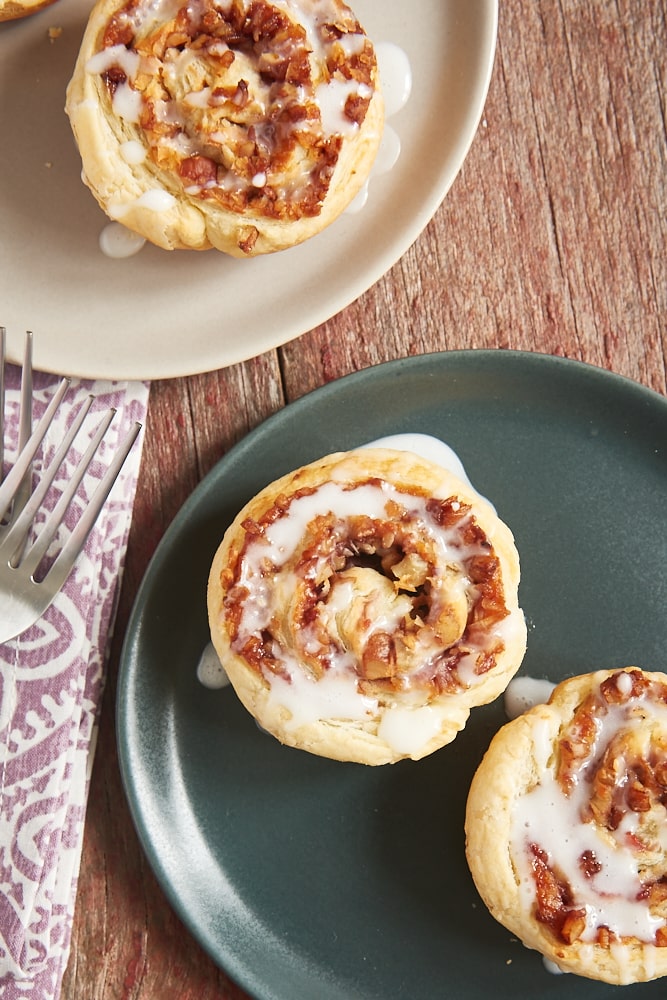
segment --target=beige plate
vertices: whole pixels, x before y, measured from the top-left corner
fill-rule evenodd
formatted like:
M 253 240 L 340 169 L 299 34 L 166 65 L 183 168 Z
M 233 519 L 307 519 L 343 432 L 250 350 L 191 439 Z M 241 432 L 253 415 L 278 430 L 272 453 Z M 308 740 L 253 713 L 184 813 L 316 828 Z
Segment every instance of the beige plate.
M 0 133 L 4 137 L 0 196 L 0 324 L 7 326 L 10 357 L 20 359 L 25 328 L 35 331 L 35 364 L 45 370 L 87 377 L 154 379 L 212 370 L 247 359 L 286 342 L 325 321 L 360 296 L 400 258 L 430 220 L 458 173 L 479 123 L 489 83 L 496 42 L 497 0 L 355 0 L 353 7 L 374 41 L 394 42 L 407 52 L 413 72 L 413 90 L 407 106 L 390 120 L 403 146 L 399 161 L 388 174 L 372 179 L 368 203 L 360 213 L 344 215 L 329 229 L 302 246 L 265 258 L 237 262 L 216 252 L 166 252 L 148 245 L 132 258 L 110 260 L 99 250 L 99 235 L 108 221 L 80 180 L 80 162 L 63 109 L 64 93 L 77 53 L 90 3 L 83 0 L 58 0 L 52 7 L 21 21 L 0 24 Z M 56 38 L 50 37 L 50 28 L 63 29 Z

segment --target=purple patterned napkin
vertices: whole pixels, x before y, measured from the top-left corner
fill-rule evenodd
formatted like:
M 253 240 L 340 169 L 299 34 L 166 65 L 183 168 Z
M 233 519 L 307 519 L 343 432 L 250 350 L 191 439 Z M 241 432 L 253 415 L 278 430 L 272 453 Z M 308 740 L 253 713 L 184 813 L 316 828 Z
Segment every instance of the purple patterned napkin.
M 0 646 L 0 995 L 6 1000 L 49 1000 L 58 997 L 69 950 L 86 803 L 104 675 L 105 660 L 117 603 L 141 453 L 140 434 L 66 584 L 42 619 L 19 637 Z M 75 442 L 76 456 L 83 452 L 102 414 L 112 407 L 118 409 L 89 475 L 83 480 L 77 500 L 91 493 L 114 453 L 114 446 L 123 439 L 135 421 L 144 422 L 149 390 L 146 384 L 74 380 L 34 464 L 36 476 L 55 450 L 79 405 L 92 393 L 96 399 Z M 8 365 L 5 446 L 8 465 L 15 459 L 17 445 L 20 371 Z M 33 420 L 38 421 L 60 379 L 35 372 Z M 55 485 L 68 479 L 67 463 Z

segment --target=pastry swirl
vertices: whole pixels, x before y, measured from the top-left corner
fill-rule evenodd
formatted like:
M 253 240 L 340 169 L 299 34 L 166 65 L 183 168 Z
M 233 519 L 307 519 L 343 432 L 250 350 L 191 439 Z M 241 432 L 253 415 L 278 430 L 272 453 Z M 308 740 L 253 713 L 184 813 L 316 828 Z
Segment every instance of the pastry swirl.
M 667 675 L 630 668 L 601 671 L 567 680 L 556 686 L 547 705 L 536 706 L 498 731 L 472 782 L 466 813 L 467 856 L 474 881 L 491 914 L 527 944 L 554 962 L 560 969 L 617 985 L 654 979 L 667 974 Z
M 65 103 L 82 158 L 84 179 L 107 214 L 160 246 L 170 249 L 216 249 L 245 258 L 299 244 L 331 223 L 353 199 L 367 178 L 382 135 L 383 109 L 374 47 L 348 5 L 338 0 L 140 0 L 100 0 L 91 13 Z
M 446 470 L 408 453 L 382 449 L 365 449 L 326 457 L 272 483 L 245 506 L 226 533 L 211 567 L 208 595 L 209 620 L 214 645 L 239 697 L 261 726 L 285 743 L 336 759 L 382 764 L 406 757 L 418 759 L 451 741 L 465 724 L 471 708 L 494 699 L 519 667 L 525 648 L 526 627 L 518 603 L 519 562 L 511 533 L 486 502 Z

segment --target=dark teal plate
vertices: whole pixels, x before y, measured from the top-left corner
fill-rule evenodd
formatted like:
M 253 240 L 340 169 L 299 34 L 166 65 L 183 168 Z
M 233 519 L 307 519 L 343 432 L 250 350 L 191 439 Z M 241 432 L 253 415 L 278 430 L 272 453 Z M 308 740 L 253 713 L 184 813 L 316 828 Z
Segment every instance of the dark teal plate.
M 117 731 L 125 786 L 141 842 L 175 910 L 217 963 L 259 1000 L 516 1000 L 521 997 L 597 1000 L 618 995 L 615 988 L 545 971 L 540 956 L 526 950 L 487 914 L 473 887 L 464 858 L 463 815 L 469 781 L 494 731 L 504 722 L 502 700 L 475 712 L 456 742 L 424 760 L 373 769 L 321 759 L 282 746 L 259 730 L 229 688 L 209 691 L 197 681 L 196 666 L 208 638 L 205 593 L 209 563 L 228 523 L 247 500 L 270 480 L 317 457 L 392 433 L 418 431 L 438 436 L 455 448 L 476 488 L 491 498 L 515 534 L 522 561 L 521 599 L 530 630 L 523 673 L 555 680 L 592 669 L 633 664 L 652 669 L 667 669 L 667 401 L 644 387 L 592 367 L 542 355 L 477 351 L 414 357 L 369 369 L 325 386 L 269 419 L 225 456 L 191 496 L 160 544 L 138 595 L 121 660 Z M 623 997 L 665 997 L 660 981 L 623 990 Z

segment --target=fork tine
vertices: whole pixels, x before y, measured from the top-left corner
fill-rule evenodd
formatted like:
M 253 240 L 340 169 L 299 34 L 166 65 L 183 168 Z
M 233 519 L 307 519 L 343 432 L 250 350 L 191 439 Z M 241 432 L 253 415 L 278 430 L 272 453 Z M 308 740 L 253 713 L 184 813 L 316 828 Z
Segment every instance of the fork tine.
M 36 540 L 25 556 L 21 564 L 23 571 L 33 575 L 46 552 L 64 516 L 66 511 L 78 488 L 116 411 L 111 408 L 100 422 L 86 450 L 69 479 L 56 504 L 42 527 Z M 57 455 L 46 473 L 47 482 L 44 496 L 62 462 L 56 463 Z M 87 412 L 92 401 L 91 396 L 82 409 Z M 26 517 L 26 523 L 23 529 L 27 532 L 31 520 Z M 75 435 L 69 432 L 70 444 Z M 68 452 L 66 448 L 63 457 Z
M 19 433 L 19 452 L 23 450 L 32 432 L 32 407 L 33 385 L 33 336 L 32 331 L 26 331 L 24 349 L 24 355 L 21 382 L 20 420 Z
M 18 448 L 19 453 L 23 451 L 32 433 L 33 366 L 33 336 L 31 331 L 26 331 L 24 349 L 24 356 L 21 377 L 21 387 Z M 32 484 L 31 466 L 29 466 L 23 479 L 15 495 L 12 510 L 12 518 L 16 517 L 24 507 L 30 495 Z
M 23 364 L 21 372 L 21 382 L 18 447 L 19 454 L 23 451 L 30 437 L 32 430 L 33 380 L 33 336 L 31 331 L 26 331 L 25 339 Z M 11 513 L 8 524 L 9 527 L 16 521 L 29 499 L 31 493 L 33 480 L 31 463 L 28 467 L 24 476 L 15 493 L 11 507 Z M 13 561 L 21 555 L 21 549 L 17 548 Z
M 20 515 L 12 525 L 0 546 L 0 551 L 12 553 L 10 561 L 13 566 L 17 566 L 32 522 L 40 507 L 82 424 L 91 406 L 94 396 L 89 396 L 79 409 L 76 417 L 48 466 L 43 472 L 32 494 L 27 501 Z M 74 490 L 78 485 L 80 478 L 75 481 Z M 48 546 L 48 540 L 44 552 Z
M 33 335 L 31 331 L 26 331 L 23 365 L 21 376 L 21 391 L 18 451 L 21 452 L 29 439 L 32 429 L 32 405 L 33 383 L 32 377 Z M 2 479 L 2 468 L 4 460 L 5 379 L 6 359 L 6 330 L 4 326 L 0 326 L 0 483 Z
M 141 429 L 141 424 L 136 422 L 117 451 L 113 459 L 99 483 L 91 499 L 47 574 L 48 588 L 53 591 L 59 590 L 67 578 L 77 557 L 81 551 L 92 528 Z
M 0 487 L 0 519 L 4 516 L 21 484 L 44 437 L 55 413 L 70 383 L 70 379 L 64 378 L 59 385 L 46 410 L 6 478 Z

